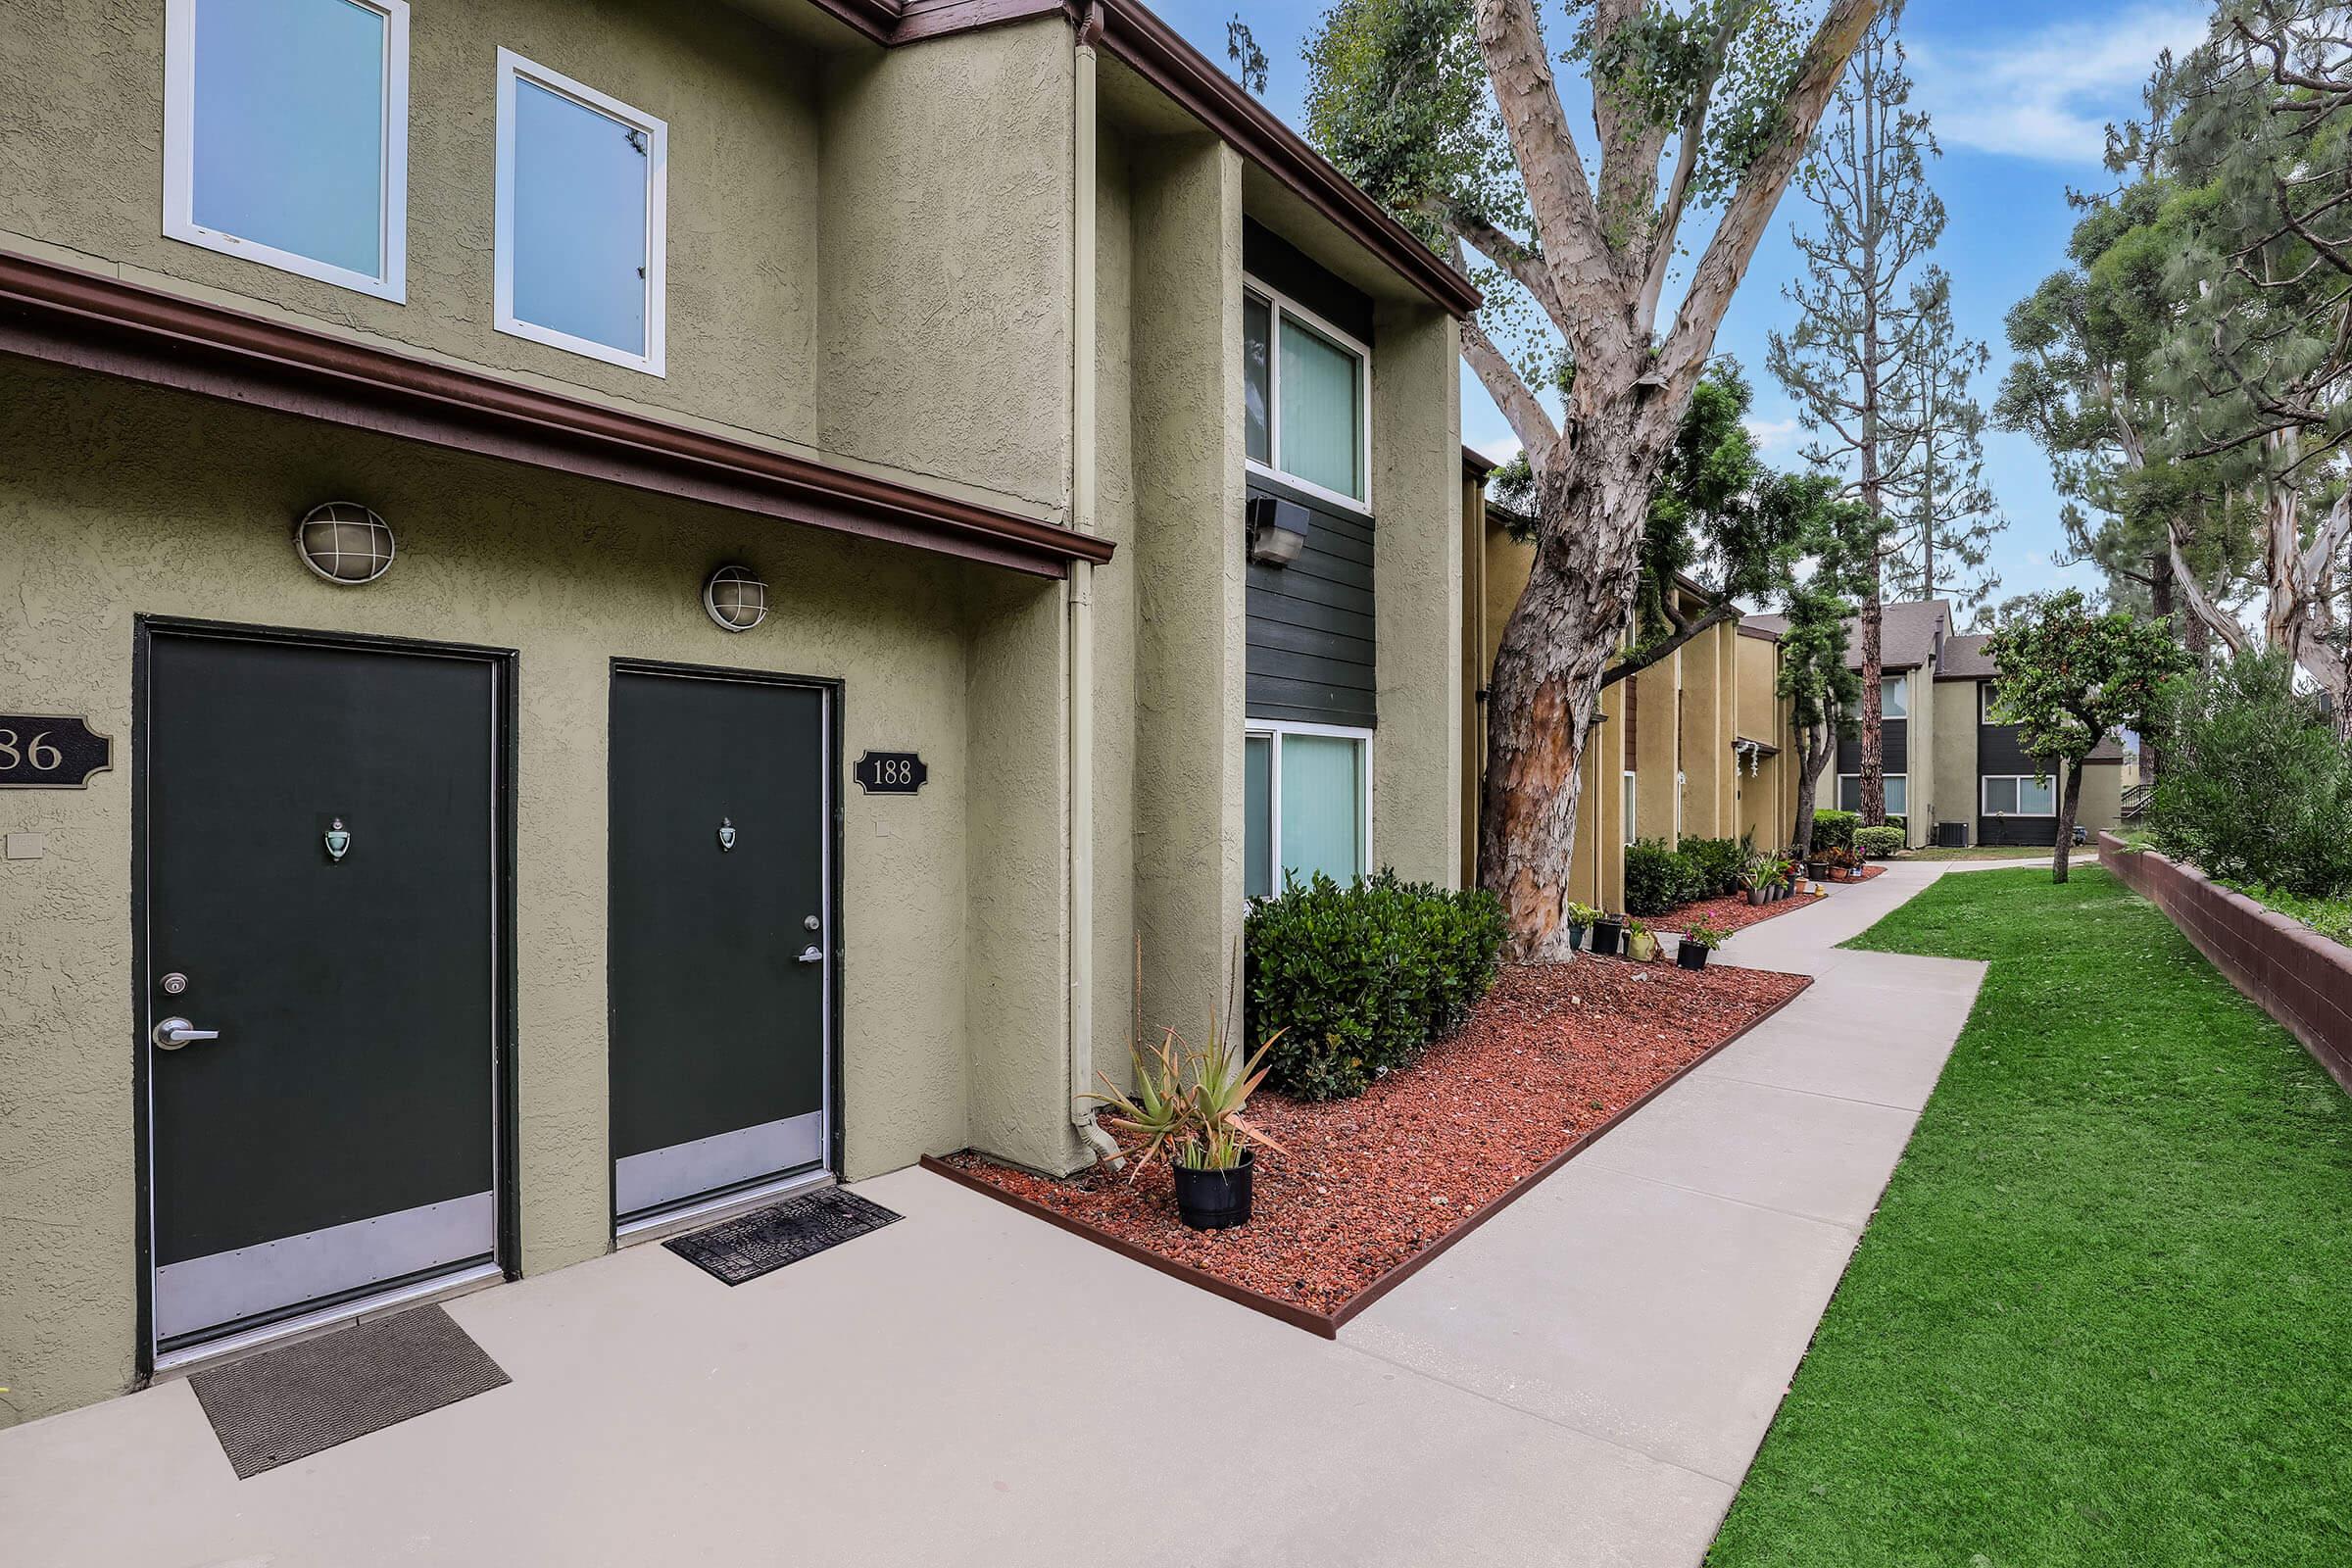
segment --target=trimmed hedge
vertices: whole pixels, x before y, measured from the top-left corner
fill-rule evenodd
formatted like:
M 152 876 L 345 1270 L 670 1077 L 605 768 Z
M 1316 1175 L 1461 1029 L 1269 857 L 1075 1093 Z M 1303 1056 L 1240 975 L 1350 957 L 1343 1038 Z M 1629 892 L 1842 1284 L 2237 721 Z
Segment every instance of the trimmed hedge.
M 1821 808 L 1816 810 L 1814 818 L 1813 846 L 1816 850 L 1853 848 L 1855 831 L 1860 825 L 1860 813 L 1835 808 Z
M 1360 1095 L 1379 1075 L 1411 1061 L 1429 1043 L 1456 1030 L 1494 979 L 1506 923 L 1500 902 L 1485 889 L 1451 893 L 1427 884 L 1408 884 L 1385 871 L 1343 887 L 1319 872 L 1304 886 L 1287 876 L 1282 896 L 1253 903 L 1245 923 L 1244 984 L 1246 1040 L 1256 1044 L 1283 1030 L 1267 1057 L 1268 1082 L 1283 1093 L 1310 1101 Z
M 1677 851 L 1695 870 L 1702 890 L 1695 897 L 1702 899 L 1720 898 L 1739 891 L 1750 845 L 1741 840 L 1729 838 L 1702 838 L 1688 836 L 1681 839 Z
M 1675 907 L 1701 897 L 1701 873 L 1690 858 L 1676 852 L 1659 839 L 1642 839 L 1626 847 L 1623 859 L 1624 896 L 1627 914 L 1643 917 L 1661 916 Z
M 1898 853 L 1905 847 L 1904 829 L 1891 825 L 1859 828 L 1855 832 L 1855 843 L 1871 858 L 1885 858 Z

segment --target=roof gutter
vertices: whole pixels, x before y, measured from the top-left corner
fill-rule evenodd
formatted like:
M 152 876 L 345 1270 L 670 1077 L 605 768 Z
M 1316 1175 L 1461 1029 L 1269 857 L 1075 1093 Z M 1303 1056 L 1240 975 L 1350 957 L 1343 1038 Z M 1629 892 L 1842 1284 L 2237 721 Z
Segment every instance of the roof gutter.
M 261 317 L 0 250 L 0 352 L 592 478 L 1044 576 L 1065 576 L 1072 563 L 1104 564 L 1113 554 L 1110 543 L 1047 521 L 946 496 L 729 436 L 398 353 L 285 320 Z

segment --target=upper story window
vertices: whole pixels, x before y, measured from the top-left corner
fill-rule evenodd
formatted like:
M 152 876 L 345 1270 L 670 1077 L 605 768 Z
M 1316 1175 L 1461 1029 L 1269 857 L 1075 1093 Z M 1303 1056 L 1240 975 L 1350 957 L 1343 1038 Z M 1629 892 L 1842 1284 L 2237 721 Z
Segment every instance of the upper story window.
M 1907 672 L 1882 676 L 1881 688 L 1882 719 L 1903 719 L 1908 717 L 1908 679 Z M 1859 720 L 1861 714 L 1861 704 L 1858 696 L 1849 715 Z
M 657 375 L 663 375 L 666 123 L 502 48 L 499 54 L 495 258 L 496 328 L 505 332 Z
M 165 231 L 168 236 L 396 302 L 405 301 L 408 6 L 404 0 L 168 0 L 166 29 Z
M 1362 511 L 1368 501 L 1368 348 L 1261 285 L 1250 283 L 1243 301 L 1247 454 L 1251 464 L 1321 495 Z
M 1987 725 L 1994 725 L 2000 722 L 1993 714 L 1998 702 L 1998 697 L 1995 683 L 1988 681 L 1979 682 L 1981 723 Z

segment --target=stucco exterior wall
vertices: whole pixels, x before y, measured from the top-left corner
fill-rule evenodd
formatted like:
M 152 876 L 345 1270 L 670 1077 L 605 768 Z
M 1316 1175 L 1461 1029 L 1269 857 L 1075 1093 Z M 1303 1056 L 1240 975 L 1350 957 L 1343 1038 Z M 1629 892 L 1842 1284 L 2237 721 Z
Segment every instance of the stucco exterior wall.
M 1006 706 L 978 710 L 967 694 L 966 584 L 988 578 L 905 552 L 170 393 L 0 362 L 0 686 L 30 708 L 79 713 L 116 739 L 116 766 L 82 792 L 0 791 L 0 830 L 45 834 L 44 858 L 0 863 L 0 926 L 13 940 L 0 978 L 0 1408 L 26 1417 L 121 1391 L 132 1373 L 134 1324 L 130 848 L 132 617 L 139 612 L 391 634 L 518 649 L 517 995 L 523 1266 L 534 1273 L 601 1252 L 608 1244 L 604 815 L 609 662 L 616 654 L 843 678 L 847 750 L 919 748 L 932 767 L 922 794 L 844 801 L 846 1174 L 858 1178 L 965 1145 L 965 984 L 976 944 L 1014 1001 L 984 1015 L 1004 1038 L 1057 1063 L 1058 1024 L 1055 976 L 975 937 L 999 914 L 1033 920 L 1058 878 L 1022 858 L 1058 861 L 1053 711 L 1006 711 L 1057 678 L 1051 636 L 1018 608 L 974 632 L 969 692 Z M 367 589 L 334 588 L 304 571 L 288 545 L 290 521 L 311 504 L 362 497 L 399 531 L 398 564 Z M 746 637 L 719 632 L 699 607 L 703 575 L 728 559 L 745 561 L 770 583 L 770 621 Z M 1014 884 L 972 918 L 973 864 Z M 986 768 L 967 759 L 967 714 Z
M 1944 705 L 1937 697 L 1954 692 L 1949 684 L 1938 689 L 1931 667 L 1924 666 L 1909 672 L 1911 714 L 1908 727 L 1909 752 L 1906 761 L 1911 793 L 1905 817 L 1907 841 L 1913 848 L 1932 844 L 1939 803 L 1931 789 L 1922 793 L 1922 784 L 1932 785 L 1936 777 L 1937 726 Z
M 1677 698 L 1682 681 L 1681 649 L 1630 678 L 1639 687 L 1633 707 L 1636 731 L 1636 838 L 1663 840 L 1671 847 L 1676 840 L 1681 792 L 1681 747 L 1678 740 Z
M 1736 715 L 1736 688 L 1719 679 L 1722 652 L 1719 636 L 1727 628 L 1719 626 L 1690 641 L 1682 651 L 1684 746 L 1683 834 L 1700 837 L 1720 837 L 1729 814 L 1723 808 L 1729 787 L 1730 734 Z
M 2120 763 L 2093 763 L 2084 765 L 2082 791 L 2078 805 L 2077 822 L 2094 835 L 2102 831 L 2120 833 L 2123 823 L 2122 793 L 2126 783 L 2124 766 Z
M 1230 148 L 1207 137 L 1140 140 L 1132 153 L 1130 361 L 1135 381 L 1131 411 L 1136 540 L 1128 560 L 1135 591 L 1135 931 L 1143 946 L 1143 1026 L 1196 1031 L 1221 1003 L 1243 914 L 1245 675 L 1244 453 L 1241 361 L 1241 161 Z
M 1129 142 L 1113 127 L 1102 126 L 1098 137 L 1095 295 L 1097 314 L 1096 514 L 1098 530 L 1117 543 L 1124 560 L 1093 574 L 1097 707 L 1095 730 L 1095 966 L 1093 1058 L 1096 1068 L 1123 1086 L 1131 1081 L 1129 1052 L 1136 1003 L 1136 673 L 1138 596 L 1132 563 L 1138 502 L 1135 460 L 1133 347 L 1135 244 Z
M 662 7 L 557 0 L 482 0 L 413 8 L 410 34 L 407 304 L 393 303 L 163 236 L 164 0 L 50 0 L 9 7 L 0 53 L 0 228 L 118 263 L 126 277 L 196 289 L 227 304 L 254 304 L 378 340 L 798 441 L 816 441 L 820 123 L 814 91 L 819 58 L 722 6 Z M 493 270 L 497 49 L 503 45 L 664 121 L 669 125 L 667 377 L 657 377 L 494 330 Z
M 1933 805 L 1938 820 L 1965 820 L 1969 825 L 1971 846 L 1977 842 L 1979 752 L 1979 682 L 1956 680 L 1931 684 L 1936 687 L 1933 770 L 1925 775 L 1933 780 Z
M 824 449 L 1060 508 L 1067 505 L 1070 445 L 1074 72 L 1070 25 L 1057 16 L 923 42 L 863 60 L 845 58 L 824 81 L 820 441 Z
M 1460 724 L 1460 647 L 1448 631 L 1461 623 L 1459 370 L 1457 323 L 1433 308 L 1383 302 L 1375 307 L 1372 368 L 1371 451 L 1379 723 L 1373 747 L 1372 814 L 1373 865 L 1392 866 L 1406 879 L 1455 885 L 1462 781 L 1454 762 Z

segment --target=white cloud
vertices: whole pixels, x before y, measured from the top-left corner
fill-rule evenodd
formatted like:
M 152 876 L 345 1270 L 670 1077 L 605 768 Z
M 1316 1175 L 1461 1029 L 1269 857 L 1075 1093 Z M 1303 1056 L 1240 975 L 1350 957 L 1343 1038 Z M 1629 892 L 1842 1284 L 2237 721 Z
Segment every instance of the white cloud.
M 2139 112 L 2139 95 L 2162 49 L 2182 53 L 2203 39 L 2211 7 L 2178 0 L 2147 0 L 2094 20 L 2065 20 L 1984 46 L 1923 39 L 1908 46 L 1915 106 L 1929 113 L 1940 144 L 2059 164 L 2097 165 L 2105 151 L 2105 125 Z
M 1776 466 L 1787 466 L 1795 456 L 1800 427 L 1797 418 L 1792 416 L 1775 419 L 1763 419 L 1750 416 L 1742 420 L 1760 459 Z

